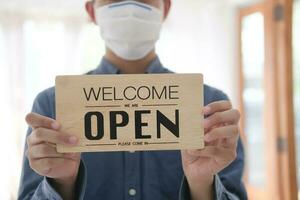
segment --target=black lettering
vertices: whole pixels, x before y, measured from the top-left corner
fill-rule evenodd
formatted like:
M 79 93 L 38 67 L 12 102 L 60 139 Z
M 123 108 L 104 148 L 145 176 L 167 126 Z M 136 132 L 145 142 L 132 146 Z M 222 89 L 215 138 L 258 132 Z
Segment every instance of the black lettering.
M 123 96 L 128 100 L 132 100 L 136 99 L 136 95 L 132 98 L 128 98 L 128 96 L 126 94 L 127 90 L 131 88 L 132 89 L 135 91 L 137 90 L 132 86 L 129 86 L 125 88 L 123 92 Z
M 129 122 L 129 117 L 127 113 L 123 111 L 113 111 L 111 112 L 110 113 L 110 137 L 112 140 L 116 140 L 117 138 L 117 127 L 122 127 L 126 126 Z M 117 115 L 120 115 L 122 117 L 122 121 L 119 123 L 117 123 Z
M 145 86 L 141 86 L 141 88 L 140 86 L 137 92 L 138 97 L 142 100 L 150 99 L 148 98 L 151 96 L 151 92 L 149 88 Z M 142 97 L 141 94 L 141 89 L 146 89 L 146 93 L 147 91 L 146 96 L 147 97 Z
M 173 97 L 172 94 L 178 94 L 178 90 L 172 90 L 172 88 L 177 88 L 180 86 L 176 85 L 171 85 L 173 86 L 169 86 L 169 99 L 179 99 L 179 97 Z
M 119 98 L 117 97 L 116 88 L 114 87 L 113 89 L 114 93 L 114 100 L 121 100 L 119 101 L 125 100 L 123 98 Z
M 148 126 L 148 123 L 143 123 L 142 120 L 142 115 L 145 114 L 149 114 L 152 112 L 149 110 L 144 110 L 142 111 L 135 111 L 135 132 L 136 136 L 135 134 L 136 139 L 151 139 L 151 135 L 143 135 L 142 131 L 142 127 L 144 126 Z
M 99 101 L 98 100 L 100 94 L 101 88 L 98 88 L 97 96 L 94 89 L 95 88 L 90 88 L 89 93 L 88 95 L 85 88 L 83 88 L 85 95 L 85 96 L 88 102 L 90 100 L 92 93 L 93 95 L 93 96 L 95 99 L 95 101 Z
M 157 138 L 161 138 L 161 125 L 163 125 L 165 127 L 178 138 L 179 138 L 179 111 L 180 110 L 176 109 L 175 114 L 175 123 L 174 123 L 163 114 L 159 111 L 157 111 Z
M 99 140 L 103 138 L 104 134 L 104 124 L 103 117 L 102 113 L 98 112 L 90 112 L 85 115 L 84 123 L 85 131 L 85 135 L 88 140 Z M 92 133 L 92 117 L 95 116 L 97 117 L 97 133 L 95 134 Z
M 112 90 L 112 87 L 103 87 L 102 90 L 103 101 L 112 101 L 112 98 L 107 98 L 108 95 L 112 95 L 112 92 L 107 91 L 109 92 L 105 92 L 108 90 Z
M 161 99 L 164 94 L 164 98 L 167 99 L 167 94 L 166 90 L 167 92 L 167 88 L 168 87 L 164 86 L 160 94 L 158 92 L 155 86 L 152 86 L 152 99 L 155 99 L 155 96 L 154 96 L 156 93 L 156 97 L 159 99 Z

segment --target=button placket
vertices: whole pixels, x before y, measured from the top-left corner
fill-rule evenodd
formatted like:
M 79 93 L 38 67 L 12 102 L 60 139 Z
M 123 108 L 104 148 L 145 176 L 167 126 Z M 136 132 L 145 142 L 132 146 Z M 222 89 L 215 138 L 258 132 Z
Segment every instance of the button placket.
M 130 152 L 125 153 L 125 178 L 126 176 L 125 185 L 125 195 L 126 195 L 125 199 L 131 200 L 140 198 L 139 189 L 140 191 L 139 173 L 140 175 L 139 159 L 139 155 L 138 153 L 134 151 L 130 151 Z

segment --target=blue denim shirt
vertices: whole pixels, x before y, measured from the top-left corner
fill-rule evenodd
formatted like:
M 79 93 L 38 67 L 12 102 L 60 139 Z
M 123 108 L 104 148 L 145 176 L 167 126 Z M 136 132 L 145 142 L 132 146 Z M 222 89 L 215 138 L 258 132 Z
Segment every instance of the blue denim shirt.
M 77 183 L 76 196 L 81 200 L 139 200 L 189 200 L 190 196 L 188 184 L 183 172 L 180 151 L 148 151 L 144 152 L 119 152 L 97 153 L 82 153 L 81 161 Z M 242 178 L 244 163 L 244 157 L 243 146 L 239 139 L 237 150 L 237 158 L 232 164 L 215 176 L 214 183 L 215 199 L 221 200 L 234 199 L 247 199 L 246 191 L 242 182 Z M 25 200 L 60 200 L 62 199 L 52 186 L 49 178 L 38 175 L 30 168 L 27 157 L 24 156 L 23 163 L 23 168 L 19 190 L 18 199 Z M 36 98 L 33 105 L 32 112 L 38 113 L 45 116 L 55 119 L 55 89 L 52 87 L 40 93 Z M 204 104 L 206 105 L 212 102 L 222 100 L 226 100 L 229 98 L 222 92 L 214 88 L 204 85 Z M 104 58 L 99 66 L 87 74 L 118 74 L 118 69 Z M 173 73 L 162 66 L 158 57 L 148 66 L 147 73 Z M 27 136 L 32 133 L 29 127 Z M 25 145 L 25 150 L 27 149 L 27 145 Z

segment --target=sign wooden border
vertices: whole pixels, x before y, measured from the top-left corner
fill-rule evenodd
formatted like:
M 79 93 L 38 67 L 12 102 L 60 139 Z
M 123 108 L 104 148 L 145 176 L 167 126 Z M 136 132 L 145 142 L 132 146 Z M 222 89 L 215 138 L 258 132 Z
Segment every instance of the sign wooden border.
M 204 147 L 202 122 L 203 116 L 201 112 L 203 105 L 203 76 L 200 74 L 140 74 L 136 75 L 95 75 L 73 76 L 60 76 L 56 77 L 56 118 L 62 125 L 62 132 L 76 135 L 79 139 L 79 145 L 75 147 L 69 147 L 61 145 L 57 145 L 58 152 L 90 152 L 113 151 L 133 151 L 191 149 L 201 149 Z

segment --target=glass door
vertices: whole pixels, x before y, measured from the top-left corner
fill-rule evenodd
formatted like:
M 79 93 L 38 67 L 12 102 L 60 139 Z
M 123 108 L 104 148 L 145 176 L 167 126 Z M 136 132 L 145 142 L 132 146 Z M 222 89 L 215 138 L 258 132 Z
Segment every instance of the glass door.
M 241 10 L 240 17 L 240 37 L 241 65 L 241 94 L 242 126 L 242 135 L 245 143 L 246 161 L 246 184 L 249 195 L 249 199 L 268 199 L 268 179 L 267 166 L 268 162 L 267 155 L 267 138 L 265 133 L 266 129 L 266 122 L 265 124 L 266 112 L 265 108 L 266 102 L 266 89 L 264 80 L 265 72 L 265 23 L 264 8 L 263 4 L 259 4 Z
M 263 14 L 259 12 L 256 12 L 244 17 L 242 23 L 242 30 L 243 74 L 244 83 L 243 92 L 244 114 L 244 130 L 247 140 L 247 165 L 248 173 L 252 175 L 248 177 L 249 184 L 259 187 L 265 186 L 266 181 L 266 175 L 265 170 L 266 166 L 266 162 L 264 154 L 265 150 L 265 143 L 266 139 L 264 133 L 264 106 L 265 100 L 264 83 L 263 79 L 264 75 L 264 18 Z
M 240 108 L 242 112 L 241 129 L 246 149 L 246 166 L 245 181 L 250 199 L 292 200 L 297 199 L 297 190 L 296 171 L 298 171 L 298 181 L 300 186 L 300 69 L 300 0 L 266 0 L 261 3 L 240 9 L 240 36 L 239 40 L 240 44 L 240 75 L 241 79 L 240 100 Z M 295 146 L 297 147 L 298 165 L 296 170 L 296 164 Z M 293 27 L 293 57 L 292 55 L 292 26 Z M 292 56 L 294 60 L 292 67 Z

